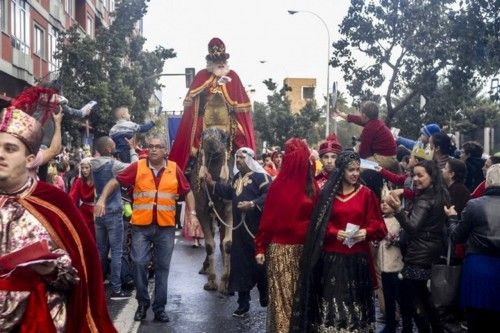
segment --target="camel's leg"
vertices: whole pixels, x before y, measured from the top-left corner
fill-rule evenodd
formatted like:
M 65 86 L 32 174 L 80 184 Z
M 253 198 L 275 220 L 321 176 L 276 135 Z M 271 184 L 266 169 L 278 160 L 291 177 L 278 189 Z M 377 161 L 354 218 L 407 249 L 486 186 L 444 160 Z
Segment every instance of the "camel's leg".
M 202 218 L 200 220 L 203 230 L 205 238 L 205 243 L 207 268 L 206 271 L 208 276 L 207 278 L 208 280 L 204 287 L 205 290 L 217 290 L 217 286 L 215 270 L 215 249 L 214 230 L 212 221 L 211 217 L 207 214 Z
M 221 277 L 221 280 L 218 291 L 224 294 L 228 294 L 228 289 L 230 269 L 230 257 L 232 241 L 232 229 L 233 223 L 232 210 L 232 206 L 231 202 L 225 202 L 224 209 L 224 214 L 226 218 L 226 223 L 231 227 L 225 227 L 224 233 L 224 237 L 221 243 L 222 245 L 223 269 L 223 273 Z

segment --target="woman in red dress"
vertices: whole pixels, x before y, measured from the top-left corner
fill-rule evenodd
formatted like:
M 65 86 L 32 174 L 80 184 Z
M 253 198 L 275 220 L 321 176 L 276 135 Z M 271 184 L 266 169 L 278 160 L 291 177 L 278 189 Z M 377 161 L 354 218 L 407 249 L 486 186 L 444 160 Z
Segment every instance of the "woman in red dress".
M 95 239 L 94 216 L 93 217 L 94 207 L 94 200 L 95 190 L 92 175 L 90 162 L 90 158 L 85 158 L 80 163 L 80 176 L 74 182 L 69 195 L 74 203 L 78 207 L 85 219 L 86 223 Z
M 387 232 L 382 216 L 378 200 L 372 191 L 360 183 L 360 156 L 354 152 L 346 151 L 337 156 L 335 171 L 323 188 L 311 218 L 302 254 L 300 276 L 295 294 L 290 327 L 290 332 L 375 332 L 375 310 L 373 296 L 373 288 L 376 280 L 369 242 L 383 239 Z

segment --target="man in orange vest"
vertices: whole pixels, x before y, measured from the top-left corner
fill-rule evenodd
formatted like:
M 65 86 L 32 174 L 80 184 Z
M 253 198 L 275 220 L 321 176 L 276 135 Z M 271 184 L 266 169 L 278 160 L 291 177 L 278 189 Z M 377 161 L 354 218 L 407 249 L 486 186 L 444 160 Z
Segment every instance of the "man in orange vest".
M 145 319 L 147 310 L 150 305 L 150 297 L 148 291 L 148 280 L 147 267 L 151 258 L 151 245 L 154 245 L 155 285 L 155 292 L 153 306 L 154 321 L 168 322 L 169 318 L 165 311 L 165 307 L 167 300 L 167 286 L 170 262 L 174 246 L 175 228 L 176 199 L 181 195 L 185 195 L 188 211 L 187 218 L 191 219 L 193 223 L 199 223 L 196 216 L 195 201 L 187 180 L 175 162 L 167 160 L 168 153 L 165 140 L 156 137 L 149 139 L 148 150 L 148 158 L 133 163 L 127 168 L 117 175 L 116 179 L 110 180 L 103 190 L 100 198 L 95 206 L 95 212 L 97 216 L 104 213 L 106 198 L 114 189 L 121 185 L 127 187 L 134 186 L 133 199 L 133 210 L 131 219 L 132 237 L 132 247 L 131 254 L 134 265 L 134 277 L 137 293 L 138 307 L 134 317 L 137 322 Z

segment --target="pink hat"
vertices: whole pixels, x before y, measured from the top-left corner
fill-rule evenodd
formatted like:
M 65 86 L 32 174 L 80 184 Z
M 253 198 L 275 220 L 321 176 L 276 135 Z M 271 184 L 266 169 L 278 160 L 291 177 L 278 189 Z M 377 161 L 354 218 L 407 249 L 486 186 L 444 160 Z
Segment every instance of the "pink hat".
M 0 132 L 11 134 L 23 142 L 32 154 L 37 154 L 42 141 L 43 134 L 41 124 L 34 118 L 22 111 L 13 107 L 10 107 L 2 110 L 0 114 Z

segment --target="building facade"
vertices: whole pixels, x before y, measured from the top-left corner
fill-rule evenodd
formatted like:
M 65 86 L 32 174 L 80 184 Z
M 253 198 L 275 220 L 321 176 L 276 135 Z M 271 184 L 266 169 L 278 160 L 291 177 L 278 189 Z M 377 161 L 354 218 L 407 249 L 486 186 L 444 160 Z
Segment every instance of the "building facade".
M 96 29 L 102 26 L 107 27 L 111 24 L 112 18 L 110 14 L 115 9 L 115 0 L 0 0 L 0 100 L 4 105 L 13 97 L 20 93 L 25 87 L 33 85 L 41 81 L 47 81 L 57 77 L 58 61 L 54 58 L 54 54 L 57 49 L 58 34 L 76 24 L 82 33 L 94 38 Z
M 284 78 L 284 85 L 288 85 L 287 86 L 292 89 L 286 93 L 287 96 L 291 103 L 291 112 L 295 114 L 296 113 L 300 112 L 303 107 L 307 104 L 307 102 L 315 99 L 315 95 L 316 79 L 312 78 Z

